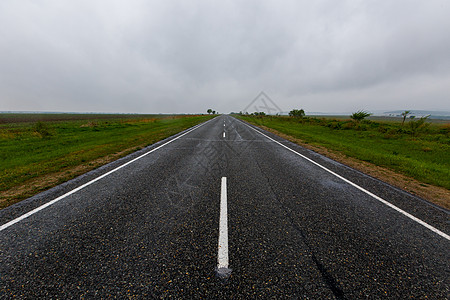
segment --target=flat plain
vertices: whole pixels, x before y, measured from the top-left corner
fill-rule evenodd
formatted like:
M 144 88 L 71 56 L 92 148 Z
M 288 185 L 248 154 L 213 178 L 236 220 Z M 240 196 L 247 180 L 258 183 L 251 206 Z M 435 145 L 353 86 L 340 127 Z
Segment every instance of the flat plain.
M 0 184 L 0 209 L 103 165 L 195 125 L 208 119 L 211 116 L 191 115 L 143 115 L 121 114 L 21 114 L 4 113 L 0 115 Z

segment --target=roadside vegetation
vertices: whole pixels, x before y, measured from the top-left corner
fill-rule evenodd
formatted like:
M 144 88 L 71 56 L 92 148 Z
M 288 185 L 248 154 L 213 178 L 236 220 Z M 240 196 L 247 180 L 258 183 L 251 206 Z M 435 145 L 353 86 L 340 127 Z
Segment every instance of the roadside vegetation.
M 102 165 L 138 150 L 211 118 L 212 116 L 125 115 L 64 114 L 0 114 L 0 209 L 46 189 L 66 181 Z
M 259 126 L 264 126 L 300 140 L 307 144 L 322 146 L 350 157 L 384 167 L 417 180 L 423 183 L 450 189 L 450 123 L 430 123 L 427 117 L 406 121 L 406 116 L 396 121 L 376 121 L 368 119 L 369 113 L 362 111 L 355 113 L 350 117 L 344 118 L 335 118 L 309 117 L 295 113 L 299 110 L 293 110 L 291 116 L 240 115 L 239 118 Z

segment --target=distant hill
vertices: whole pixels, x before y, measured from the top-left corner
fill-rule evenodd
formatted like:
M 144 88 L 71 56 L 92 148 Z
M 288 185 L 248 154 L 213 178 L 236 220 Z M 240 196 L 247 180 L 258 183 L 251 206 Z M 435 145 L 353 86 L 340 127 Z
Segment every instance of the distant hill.
M 315 116 L 349 116 L 353 113 L 349 112 L 312 112 L 306 111 L 306 115 Z M 286 114 L 288 115 L 288 111 Z
M 430 115 L 430 118 L 437 119 L 450 119 L 450 111 L 438 111 L 418 110 L 411 110 L 410 116 L 421 117 Z M 396 111 L 392 111 L 384 112 L 383 115 L 388 116 L 401 116 L 401 114 L 406 110 L 394 110 Z

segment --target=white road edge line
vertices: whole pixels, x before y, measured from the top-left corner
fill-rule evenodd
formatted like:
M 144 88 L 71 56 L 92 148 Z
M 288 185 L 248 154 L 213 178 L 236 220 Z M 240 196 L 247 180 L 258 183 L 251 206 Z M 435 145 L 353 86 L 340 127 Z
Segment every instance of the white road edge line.
M 229 263 L 228 240 L 228 233 L 227 210 L 227 182 L 226 177 L 222 177 L 221 182 L 220 210 L 219 228 L 218 251 L 218 263 L 216 271 L 218 276 L 224 278 L 228 277 L 231 273 L 231 269 L 229 269 Z
M 161 145 L 143 154 L 138 157 L 133 159 L 126 163 L 82 185 L 44 204 L 34 209 L 29 212 L 22 215 L 0 226 L 0 231 L 2 231 L 13 225 L 34 214 L 50 206 L 66 197 L 71 195 L 90 185 L 99 180 L 109 175 L 130 164 L 163 147 L 176 140 L 198 128 L 211 121 L 211 119 L 203 123 L 197 125 L 188 131 Z
M 416 217 L 401 209 L 380 197 L 374 194 L 360 186 L 347 179 L 336 173 L 323 166 L 309 158 L 301 154 L 281 143 L 266 135 L 260 131 L 249 125 L 241 121 L 244 124 L 274 142 L 305 159 L 310 162 L 330 173 L 349 184 L 365 193 L 379 201 L 411 219 L 430 230 L 436 233 L 445 239 L 450 240 L 450 236 L 434 227 Z
M 223 138 L 225 138 L 225 132 L 223 132 Z

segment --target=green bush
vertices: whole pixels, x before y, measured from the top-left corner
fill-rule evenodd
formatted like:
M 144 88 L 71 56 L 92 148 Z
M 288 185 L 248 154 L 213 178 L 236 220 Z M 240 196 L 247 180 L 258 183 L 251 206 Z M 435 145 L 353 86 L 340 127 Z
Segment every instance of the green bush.
M 408 122 L 411 134 L 414 138 L 420 132 L 425 132 L 429 125 L 429 123 L 425 123 L 429 116 L 424 116 L 426 117 L 422 117 L 418 120 L 412 120 Z
M 39 134 L 42 138 L 50 137 L 51 135 L 51 134 L 48 127 L 44 122 L 39 121 L 35 124 L 34 129 L 34 131 Z

